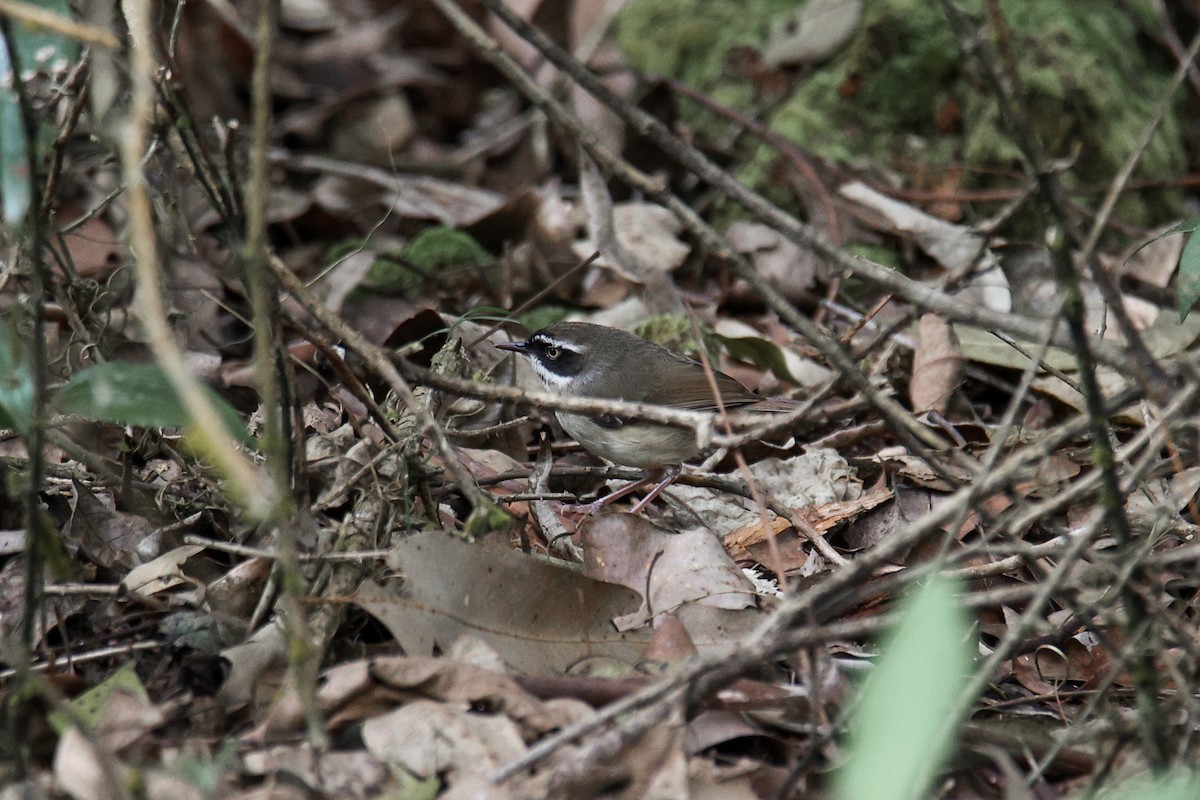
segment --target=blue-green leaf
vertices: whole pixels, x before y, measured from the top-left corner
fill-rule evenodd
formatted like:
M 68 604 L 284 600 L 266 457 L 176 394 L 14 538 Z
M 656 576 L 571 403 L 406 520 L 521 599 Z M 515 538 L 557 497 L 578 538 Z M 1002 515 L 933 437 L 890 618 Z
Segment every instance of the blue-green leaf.
M 3 201 L 3 221 L 13 225 L 22 219 L 31 202 L 30 176 L 28 170 L 28 144 L 21 118 L 20 106 L 15 91 L 9 78 L 12 67 L 6 42 L 0 36 L 0 197 Z
M 1181 253 L 1177 283 L 1178 299 L 1181 320 L 1185 318 L 1192 308 L 1200 298 L 1200 236 L 1196 235 L 1195 231 L 1200 225 L 1200 218 L 1193 218 L 1185 223 L 1188 227 L 1182 229 L 1191 232 L 1189 240 Z
M 956 584 L 936 575 L 907 598 L 900 623 L 883 645 L 882 661 L 869 677 L 851 723 L 850 759 L 837 775 L 835 796 L 844 800 L 906 800 L 924 796 L 951 750 L 959 721 L 949 718 L 969 677 L 971 660 L 967 645 L 969 627 L 959 601 Z
M 33 371 L 27 349 L 15 330 L 11 320 L 0 322 L 0 427 L 13 429 L 23 434 L 29 430 L 32 419 L 34 388 Z
M 1158 776 L 1152 779 L 1140 778 L 1127 781 L 1114 788 L 1100 792 L 1095 796 L 1096 800 L 1194 800 L 1200 796 L 1200 777 L 1193 772 L 1177 769 L 1174 773 Z
M 31 178 L 28 171 L 28 151 L 35 143 L 29 143 L 22 120 L 19 101 L 12 78 L 12 58 L 4 38 L 0 36 L 0 194 L 3 222 L 12 225 L 22 220 L 32 201 Z M 37 72 L 62 72 L 78 55 L 78 46 L 73 40 L 41 27 L 16 21 L 11 27 L 18 62 L 26 81 Z M 29 4 L 67 17 L 72 16 L 67 0 L 26 0 Z
M 163 371 L 156 366 L 121 363 L 105 363 L 86 369 L 76 374 L 58 392 L 52 404 L 57 411 L 67 414 L 76 414 L 93 420 L 151 428 L 160 427 L 188 428 L 192 420 Z M 220 396 L 206 388 L 211 401 L 215 404 L 231 434 L 243 441 L 247 438 L 245 427 L 236 411 Z

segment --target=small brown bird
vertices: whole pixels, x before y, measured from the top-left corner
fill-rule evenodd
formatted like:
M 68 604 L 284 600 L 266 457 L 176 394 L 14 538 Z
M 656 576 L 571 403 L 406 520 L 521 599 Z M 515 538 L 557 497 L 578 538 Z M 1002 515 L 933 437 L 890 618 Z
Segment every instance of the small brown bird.
M 539 330 L 524 341 L 496 345 L 527 357 L 547 391 L 565 396 L 616 399 L 682 409 L 713 411 L 718 408 L 704 365 L 650 341 L 618 329 L 582 322 L 561 322 Z M 684 428 L 606 415 L 595 416 L 559 411 L 555 414 L 563 429 L 589 451 L 619 465 L 643 468 L 656 473 L 660 480 L 632 511 L 638 513 L 679 476 L 682 463 L 700 454 L 693 431 Z M 794 401 L 762 399 L 729 375 L 713 370 L 713 375 L 724 409 L 784 412 L 796 409 Z M 601 503 L 609 502 L 653 481 L 649 477 L 602 499 Z

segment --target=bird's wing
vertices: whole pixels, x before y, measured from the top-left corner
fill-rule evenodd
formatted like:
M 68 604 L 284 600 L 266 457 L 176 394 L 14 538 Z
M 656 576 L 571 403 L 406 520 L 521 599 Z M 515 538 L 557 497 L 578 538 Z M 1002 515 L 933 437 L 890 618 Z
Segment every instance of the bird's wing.
M 717 409 L 710 382 L 705 378 L 703 364 L 680 356 L 662 364 L 653 379 L 647 382 L 641 401 L 684 409 L 712 411 Z M 725 373 L 714 371 L 713 375 L 725 409 L 734 409 L 745 405 L 780 402 L 780 408 L 763 407 L 763 411 L 792 410 L 782 405 L 787 401 L 768 401 L 744 387 L 740 382 Z

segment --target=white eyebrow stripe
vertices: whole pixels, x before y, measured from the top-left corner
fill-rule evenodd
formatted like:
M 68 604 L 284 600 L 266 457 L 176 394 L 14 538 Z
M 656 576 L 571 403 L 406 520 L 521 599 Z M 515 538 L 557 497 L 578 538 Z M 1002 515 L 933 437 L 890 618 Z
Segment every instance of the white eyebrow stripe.
M 548 347 L 550 346 L 557 347 L 578 354 L 582 354 L 587 348 L 574 343 L 567 343 L 549 336 L 543 335 L 539 335 L 532 337 L 531 341 Z

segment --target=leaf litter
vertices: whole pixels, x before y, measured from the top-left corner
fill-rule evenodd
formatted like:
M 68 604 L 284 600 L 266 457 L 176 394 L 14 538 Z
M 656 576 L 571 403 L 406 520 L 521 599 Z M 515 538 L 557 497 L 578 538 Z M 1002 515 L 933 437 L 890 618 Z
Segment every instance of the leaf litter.
M 771 38 L 721 51 L 755 102 L 678 91 L 666 80 L 636 73 L 616 43 L 649 0 L 614 5 L 517 3 L 512 10 L 591 60 L 620 99 L 663 116 L 688 140 L 795 215 L 808 209 L 808 191 L 838 198 L 842 228 L 828 233 L 900 276 L 887 287 L 855 275 L 850 263 L 766 220 L 741 214 L 725 190 L 648 145 L 647 134 L 589 96 L 494 11 L 471 10 L 546 89 L 563 97 L 608 150 L 653 173 L 641 184 L 552 123 L 432 5 L 403 2 L 389 10 L 354 3 L 284 2 L 272 81 L 267 228 L 274 253 L 341 322 L 331 326 L 299 292 L 282 292 L 274 328 L 290 438 L 284 465 L 269 447 L 253 349 L 251 295 L 240 262 L 254 43 L 251 6 L 186 7 L 165 42 L 172 64 L 159 75 L 164 130 L 147 160 L 174 336 L 241 432 L 240 446 L 286 476 L 295 513 L 265 526 L 249 521 L 230 497 L 149 355 L 125 240 L 129 209 L 101 108 L 87 109 L 80 76 L 41 74 L 28 89 L 56 145 L 47 220 L 53 225 L 43 361 L 35 368 L 29 343 L 27 257 L 15 229 L 0 229 L 5 269 L 0 417 L 13 431 L 0 445 L 0 629 L 6 640 L 0 683 L 9 738 L 0 744 L 0 785 L 36 795 L 82 798 L 158 797 L 247 797 L 285 791 L 314 797 L 835 798 L 848 763 L 847 721 L 905 591 L 936 569 L 957 576 L 976 685 L 941 776 L 948 797 L 1078 796 L 1110 775 L 1158 767 L 1148 729 L 1168 738 L 1195 726 L 1196 492 L 1193 432 L 1197 316 L 1175 315 L 1183 239 L 1165 218 L 1114 223 L 1080 288 L 1104 397 L 1119 503 L 1105 499 L 1073 342 L 1034 326 L 1062 314 L 1054 265 L 1040 228 L 1014 161 L 978 173 L 940 164 L 953 109 L 903 157 L 857 154 L 851 164 L 800 153 L 816 167 L 799 177 L 795 151 L 757 150 L 755 125 L 722 127 L 774 105 L 779 86 L 835 78 L 867 22 L 856 7 L 839 11 L 837 46 L 813 53 L 805 17 L 760 21 Z M 718 417 L 696 433 L 719 451 L 637 517 L 620 505 L 586 516 L 576 506 L 642 476 L 585 453 L 564 436 L 528 367 L 492 347 L 569 316 L 663 335 L 759 392 L 806 402 L 788 429 L 742 439 Z M 1164 392 L 1111 354 L 1138 357 L 1094 270 L 1112 270 L 1133 329 L 1172 384 Z M 43 414 L 51 424 L 33 531 L 24 534 L 29 433 Z M 17 656 L 30 552 L 47 563 L 27 660 Z M 966 685 L 926 665 L 919 681 L 900 662 L 888 692 Z M 798 306 L 844 347 L 841 362 L 788 317 Z M 895 182 L 939 172 L 937 197 L 913 201 Z M 412 404 L 354 334 L 385 352 L 411 390 Z M 35 410 L 32 369 L 40 368 L 58 404 Z M 853 98 L 871 75 L 843 75 L 829 93 Z M 959 646 L 909 633 L 924 658 Z M 729 253 L 713 248 L 696 221 L 725 232 Z M 658 188 L 684 197 L 698 216 L 689 221 Z M 753 263 L 762 285 L 733 268 L 736 256 Z M 1136 538 L 1122 542 L 1117 509 Z M 811 61 L 803 76 L 778 65 Z

